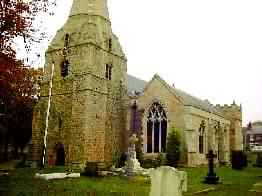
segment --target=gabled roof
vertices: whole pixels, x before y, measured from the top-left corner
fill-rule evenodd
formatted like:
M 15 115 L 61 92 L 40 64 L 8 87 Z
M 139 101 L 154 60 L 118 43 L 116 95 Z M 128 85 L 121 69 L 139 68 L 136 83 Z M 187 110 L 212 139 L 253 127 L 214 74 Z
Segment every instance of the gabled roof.
M 172 87 L 163 80 L 160 76 L 156 74 L 150 82 L 145 82 L 147 81 L 142 80 L 130 75 L 127 75 L 127 80 L 128 94 L 131 96 L 142 94 L 145 89 L 148 83 L 150 83 L 153 79 L 157 79 L 162 83 L 176 96 L 181 100 L 185 106 L 192 106 L 199 109 L 212 113 L 220 115 L 222 114 L 210 103 L 206 100 L 202 100 L 187 93 L 179 89 Z

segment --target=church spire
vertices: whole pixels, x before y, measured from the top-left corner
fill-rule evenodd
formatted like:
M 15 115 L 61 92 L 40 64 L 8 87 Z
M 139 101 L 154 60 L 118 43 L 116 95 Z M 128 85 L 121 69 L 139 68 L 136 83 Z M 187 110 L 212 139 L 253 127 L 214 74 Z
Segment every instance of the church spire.
M 107 0 L 74 0 L 73 3 L 71 10 L 70 15 L 71 16 L 82 14 L 94 15 L 101 16 L 108 20 L 109 20 L 109 17 L 107 5 Z

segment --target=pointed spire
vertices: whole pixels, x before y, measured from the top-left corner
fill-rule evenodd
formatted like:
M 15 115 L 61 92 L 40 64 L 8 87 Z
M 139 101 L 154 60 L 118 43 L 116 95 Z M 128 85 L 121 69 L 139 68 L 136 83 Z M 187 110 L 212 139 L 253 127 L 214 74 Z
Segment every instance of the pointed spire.
M 70 13 L 70 16 L 78 15 L 81 14 L 96 15 L 104 17 L 105 19 L 109 20 L 109 15 L 107 5 L 107 0 L 74 0 L 73 3 Z

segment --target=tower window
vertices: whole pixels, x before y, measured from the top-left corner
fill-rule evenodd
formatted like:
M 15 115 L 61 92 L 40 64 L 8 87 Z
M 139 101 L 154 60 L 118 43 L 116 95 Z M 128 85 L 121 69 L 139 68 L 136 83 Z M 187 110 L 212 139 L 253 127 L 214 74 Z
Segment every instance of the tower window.
M 62 125 L 63 123 L 61 117 L 59 117 L 58 125 L 59 127 L 59 131 L 61 134 L 62 129 Z
M 66 77 L 68 75 L 69 69 L 69 62 L 70 61 L 66 60 L 62 62 L 61 67 L 61 75 L 62 77 Z
M 113 50 L 112 49 L 112 39 L 110 38 L 108 42 L 109 51 Z
M 112 78 L 112 65 L 106 64 L 105 77 L 106 79 L 111 80 Z
M 64 47 L 66 47 L 66 49 L 69 45 L 69 34 L 67 32 L 65 35 L 65 41 L 64 39 L 65 43 L 64 41 Z

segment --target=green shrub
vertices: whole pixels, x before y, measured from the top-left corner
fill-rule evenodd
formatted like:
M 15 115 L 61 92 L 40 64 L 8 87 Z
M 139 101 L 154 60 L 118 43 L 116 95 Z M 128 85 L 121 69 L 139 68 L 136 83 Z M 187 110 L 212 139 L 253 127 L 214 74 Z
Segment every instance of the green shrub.
M 177 167 L 179 161 L 181 149 L 180 151 L 181 141 L 181 139 L 178 130 L 176 130 L 173 128 L 168 134 L 167 140 L 166 155 L 166 161 L 168 166 Z
M 120 166 L 121 156 L 120 152 L 116 151 L 115 150 L 112 154 L 112 164 L 117 168 Z
M 121 153 L 120 160 L 119 159 L 118 165 L 114 165 L 118 168 L 121 168 L 125 166 L 125 163 L 127 159 L 127 154 L 125 153 Z

